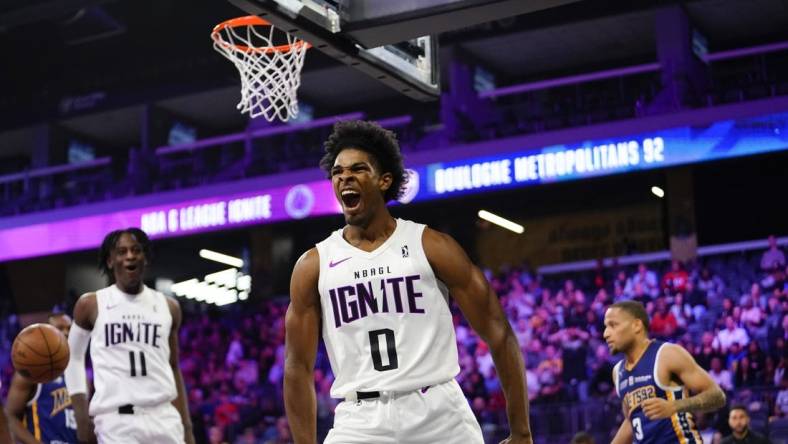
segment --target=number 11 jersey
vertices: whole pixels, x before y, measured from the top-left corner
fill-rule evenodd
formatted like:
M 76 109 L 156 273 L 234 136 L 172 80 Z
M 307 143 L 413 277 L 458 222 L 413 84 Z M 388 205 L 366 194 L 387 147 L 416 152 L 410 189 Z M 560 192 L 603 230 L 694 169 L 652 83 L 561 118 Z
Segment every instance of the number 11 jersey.
M 95 292 L 98 314 L 91 334 L 90 353 L 94 375 L 95 393 L 90 403 L 89 412 L 90 416 L 115 411 L 122 405 L 153 406 L 174 400 L 177 395 L 173 372 L 169 362 L 170 356 L 169 338 L 172 325 L 172 317 L 166 297 L 161 293 L 146 287 L 138 295 L 128 295 L 113 285 Z
M 448 381 L 459 373 L 456 339 L 450 310 L 448 288 L 435 277 L 422 246 L 423 225 L 397 218 L 395 230 L 383 244 L 372 252 L 366 252 L 351 245 L 344 239 L 342 228 L 317 245 L 320 260 L 319 289 L 322 313 L 322 333 L 335 380 L 331 389 L 331 397 L 344 398 L 353 392 L 384 391 L 410 391 Z

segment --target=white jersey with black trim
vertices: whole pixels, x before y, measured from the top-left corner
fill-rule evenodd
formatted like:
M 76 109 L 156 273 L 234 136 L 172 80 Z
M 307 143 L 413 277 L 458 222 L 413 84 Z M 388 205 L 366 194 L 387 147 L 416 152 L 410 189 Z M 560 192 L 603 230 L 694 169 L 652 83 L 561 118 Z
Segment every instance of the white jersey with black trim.
M 331 397 L 342 398 L 359 391 L 408 391 L 445 382 L 455 377 L 459 372 L 457 349 L 447 287 L 435 277 L 422 246 L 422 236 L 426 226 L 397 218 L 396 229 L 384 243 L 372 252 L 366 252 L 351 245 L 344 239 L 342 228 L 317 245 L 320 260 L 319 289 L 322 313 L 322 333 L 335 379 L 331 389 Z
M 98 313 L 91 335 L 90 352 L 94 375 L 95 393 L 90 403 L 90 416 L 113 411 L 124 405 L 153 406 L 174 400 L 177 395 L 173 371 L 170 365 L 169 337 L 172 326 L 172 317 L 166 296 L 145 286 L 138 295 L 128 295 L 113 285 L 95 292 Z

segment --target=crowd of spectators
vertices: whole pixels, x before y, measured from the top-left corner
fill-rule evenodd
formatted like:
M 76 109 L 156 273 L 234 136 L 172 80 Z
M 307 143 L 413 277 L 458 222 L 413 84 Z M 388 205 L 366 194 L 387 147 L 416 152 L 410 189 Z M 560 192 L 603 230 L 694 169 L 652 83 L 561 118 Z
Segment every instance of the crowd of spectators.
M 641 263 L 634 268 L 614 266 L 563 276 L 539 276 L 518 267 L 496 273 L 485 271 L 502 304 L 525 356 L 529 398 L 536 413 L 541 406 L 574 405 L 597 401 L 619 406 L 610 375 L 618 357 L 611 356 L 602 338 L 604 312 L 611 303 L 629 298 L 643 302 L 651 318 L 651 336 L 683 345 L 735 401 L 759 400 L 758 412 L 767 419 L 788 418 L 788 381 L 785 343 L 788 338 L 788 305 L 785 258 L 775 244 L 761 257 L 739 254 L 688 264 Z M 180 334 L 181 366 L 199 442 L 253 444 L 290 442 L 290 434 L 282 403 L 282 382 L 284 370 L 284 316 L 288 301 L 283 299 L 263 301 L 260 306 L 236 307 L 223 311 L 185 304 L 186 316 Z M 454 307 L 454 319 L 461 371 L 457 378 L 485 434 L 505 424 L 505 402 L 489 349 Z M 331 425 L 333 410 L 338 401 L 328 395 L 333 378 L 326 353 L 321 344 L 315 370 L 319 430 L 323 435 Z M 709 434 L 726 432 L 727 416 L 721 421 L 699 421 Z

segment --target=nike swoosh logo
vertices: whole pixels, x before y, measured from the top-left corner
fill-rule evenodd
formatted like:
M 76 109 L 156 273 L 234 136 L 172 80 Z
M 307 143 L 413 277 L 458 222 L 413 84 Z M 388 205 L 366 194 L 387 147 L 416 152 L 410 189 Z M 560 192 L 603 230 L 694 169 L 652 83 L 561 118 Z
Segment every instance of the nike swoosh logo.
M 107 305 L 106 308 L 107 310 L 111 310 L 118 306 L 118 304 L 114 304 L 116 305 Z
M 329 264 L 329 267 L 332 268 L 352 258 L 350 257 L 346 257 L 348 258 L 345 258 L 336 262 L 331 261 Z

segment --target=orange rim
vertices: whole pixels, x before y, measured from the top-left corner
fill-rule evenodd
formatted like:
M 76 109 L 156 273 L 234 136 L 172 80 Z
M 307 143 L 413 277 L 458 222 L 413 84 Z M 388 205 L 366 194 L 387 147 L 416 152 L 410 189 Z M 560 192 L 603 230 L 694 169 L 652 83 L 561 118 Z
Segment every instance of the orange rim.
M 215 26 L 211 34 L 212 39 L 221 45 L 229 48 L 233 48 L 240 52 L 251 53 L 270 53 L 274 52 L 285 53 L 289 52 L 293 49 L 302 49 L 302 47 L 308 48 L 312 46 L 303 40 L 299 40 L 293 44 L 286 44 L 275 46 L 259 47 L 252 47 L 230 43 L 222 39 L 221 32 L 226 29 L 247 26 L 273 26 L 270 22 L 256 15 L 250 15 L 248 16 L 240 17 L 227 20 Z

